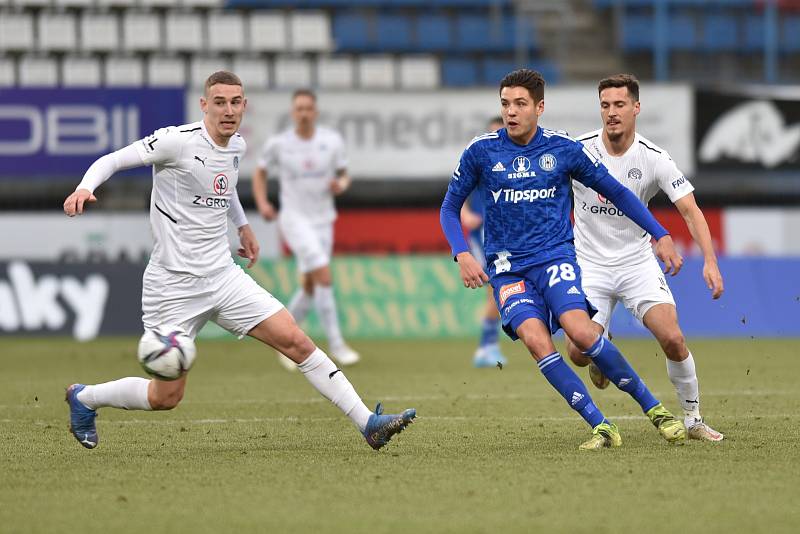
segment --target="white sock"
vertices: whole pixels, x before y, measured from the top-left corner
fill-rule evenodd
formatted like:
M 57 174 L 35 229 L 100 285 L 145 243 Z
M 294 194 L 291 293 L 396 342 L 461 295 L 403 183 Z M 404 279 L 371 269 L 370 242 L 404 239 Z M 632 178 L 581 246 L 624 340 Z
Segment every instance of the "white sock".
M 303 363 L 298 366 L 300 370 L 314 387 L 323 395 L 347 415 L 363 433 L 371 413 L 356 392 L 342 371 L 338 369 L 335 365 L 321 349 L 317 348 Z
M 339 324 L 333 287 L 319 285 L 314 287 L 314 293 L 313 298 L 315 307 L 324 330 L 330 347 L 341 347 L 344 343 Z
M 310 310 L 312 301 L 311 295 L 307 294 L 301 287 L 294 294 L 290 300 L 287 308 L 298 324 L 302 323 L 307 316 Z
M 690 351 L 687 358 L 681 362 L 677 362 L 667 359 L 667 369 L 669 377 L 675 387 L 678 399 L 684 412 L 686 423 L 692 423 L 696 418 L 700 418 L 699 395 L 699 386 L 693 357 Z
M 118 380 L 95 385 L 87 385 L 82 391 L 77 394 L 77 399 L 89 408 L 93 410 L 103 407 L 112 407 L 130 410 L 152 410 L 148 398 L 148 387 L 151 380 L 138 377 L 126 377 Z

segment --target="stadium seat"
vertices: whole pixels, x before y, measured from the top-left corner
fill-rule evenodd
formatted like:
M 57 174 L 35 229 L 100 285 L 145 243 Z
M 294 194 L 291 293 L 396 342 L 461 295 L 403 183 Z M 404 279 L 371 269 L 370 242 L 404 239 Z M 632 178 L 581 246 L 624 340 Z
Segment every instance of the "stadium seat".
M 86 52 L 109 52 L 119 50 L 119 24 L 116 15 L 112 14 L 105 14 L 85 13 L 81 16 L 79 25 L 80 43 L 81 49 Z
M 462 87 L 476 85 L 478 82 L 478 76 L 477 61 L 472 59 L 460 58 L 446 58 L 442 64 L 442 79 L 443 85 L 455 87 Z
M 177 4 L 176 0 L 138 0 L 139 5 L 145 8 L 152 8 L 165 9 L 174 8 Z
M 326 56 L 319 58 L 317 64 L 317 83 L 320 88 L 329 89 L 351 89 L 355 87 L 355 68 L 353 58 L 345 56 Z
M 668 41 L 670 49 L 690 51 L 697 49 L 699 44 L 699 39 L 697 33 L 697 29 L 696 20 L 694 16 L 687 14 L 677 14 L 669 17 L 668 26 Z
M 711 51 L 735 51 L 739 46 L 739 36 L 737 19 L 734 15 L 728 14 L 711 14 L 705 16 L 703 22 L 703 37 L 702 42 L 705 49 Z
M 245 87 L 246 92 L 250 90 L 261 90 L 268 89 L 270 85 L 269 67 L 268 61 L 262 58 L 254 57 L 253 58 L 247 57 L 236 56 L 233 61 L 233 72 L 237 74 L 241 79 Z
M 655 45 L 655 41 L 653 29 L 653 19 L 648 15 L 626 15 L 621 25 L 622 31 L 622 41 L 623 49 L 629 52 L 648 51 L 653 49 Z
M 94 0 L 53 0 L 54 6 L 58 8 L 68 8 L 87 9 L 93 7 L 94 3 Z
M 319 52 L 331 50 L 332 45 L 330 21 L 326 13 L 319 11 L 296 11 L 289 16 L 289 24 L 291 39 L 291 49 L 294 51 L 308 51 Z
M 197 52 L 203 50 L 205 43 L 203 27 L 204 23 L 203 17 L 195 13 L 175 12 L 169 12 L 165 18 L 165 49 L 169 52 Z
M 76 19 L 73 14 L 65 13 L 51 13 L 43 12 L 38 17 L 37 21 L 38 49 L 43 52 L 64 51 L 71 51 L 77 49 L 77 28 Z
M 50 0 L 5 0 L 10 4 L 16 7 L 25 8 L 31 8 L 48 7 L 50 4 Z
M 179 58 L 154 56 L 149 58 L 147 65 L 147 85 L 153 87 L 183 87 L 186 83 L 186 67 L 183 60 Z
M 394 60 L 391 56 L 375 55 L 377 56 L 362 55 L 358 61 L 359 83 L 361 88 L 370 89 L 383 89 L 394 88 L 395 84 L 395 64 Z
M 97 6 L 102 9 L 103 8 L 122 8 L 129 9 L 134 7 L 138 5 L 138 0 L 96 0 Z
M 206 80 L 214 72 L 222 70 L 231 70 L 231 66 L 230 62 L 224 59 L 216 57 L 202 57 L 194 55 L 190 60 L 189 65 L 189 81 L 190 87 L 197 88 L 203 88 Z
M 123 49 L 130 52 L 157 51 L 161 49 L 161 19 L 157 15 L 149 13 L 137 13 L 125 12 L 122 17 L 123 37 Z
M 488 58 L 483 61 L 482 78 L 482 84 L 490 86 L 498 86 L 501 79 L 510 72 L 521 67 L 512 59 L 506 59 Z M 536 68 L 531 64 L 525 67 Z M 546 82 L 550 81 L 545 78 Z
M 779 47 L 782 52 L 795 52 L 800 51 L 800 16 L 794 15 L 785 15 L 782 20 Z
M 65 87 L 100 87 L 102 78 L 101 75 L 101 67 L 99 59 L 92 57 L 73 57 L 67 56 L 62 59 L 61 78 L 61 84 Z
M 399 64 L 400 84 L 401 88 L 414 89 L 428 89 L 440 87 L 440 69 L 438 61 L 435 56 L 408 56 L 406 57 L 401 57 Z
M 143 59 L 136 57 L 120 57 L 110 56 L 106 58 L 104 65 L 104 73 L 105 85 L 109 87 L 140 87 L 144 85 L 144 72 Z
M 311 74 L 311 61 L 305 58 L 279 57 L 275 60 L 274 69 L 275 83 L 276 87 L 283 89 L 291 89 L 309 87 L 312 81 Z
M 398 14 L 379 14 L 376 20 L 374 50 L 378 51 L 393 52 L 398 52 L 411 50 L 414 44 L 412 41 L 412 20 L 410 16 Z
M 370 26 L 369 19 L 364 15 L 360 13 L 345 12 L 336 14 L 333 19 L 333 34 L 336 50 L 341 51 L 350 51 L 357 52 L 368 51 L 370 48 Z
M 27 56 L 20 59 L 19 64 L 19 85 L 25 87 L 54 87 L 58 85 L 58 67 L 55 59 L 48 57 L 43 57 Z
M 16 83 L 15 63 L 13 59 L 4 57 L 0 57 L 0 87 L 13 87 Z
M 498 19 L 477 14 L 461 14 L 456 19 L 456 44 L 458 49 L 463 51 L 500 52 L 507 52 L 514 48 L 516 31 L 514 19 L 504 15 Z
M 417 19 L 416 36 L 416 48 L 420 51 L 447 51 L 452 49 L 454 42 L 454 35 L 453 26 L 449 17 L 436 14 L 438 15 L 422 15 Z
M 765 36 L 764 19 L 762 15 L 749 15 L 744 18 L 743 27 L 742 51 L 747 52 L 760 52 L 764 50 L 765 46 Z
M 225 0 L 180 0 L 181 5 L 188 8 L 209 9 L 221 7 L 225 4 Z
M 34 28 L 33 19 L 31 15 L 24 13 L 17 14 L 5 13 L 0 12 L 0 51 L 30 51 L 34 46 Z
M 283 51 L 288 49 L 288 34 L 284 15 L 279 12 L 263 11 L 250 13 L 248 21 L 250 49 L 256 52 L 268 52 Z
M 208 15 L 207 22 L 207 40 L 209 52 L 229 52 L 238 53 L 245 48 L 245 24 L 243 16 L 239 13 L 217 12 L 213 12 Z

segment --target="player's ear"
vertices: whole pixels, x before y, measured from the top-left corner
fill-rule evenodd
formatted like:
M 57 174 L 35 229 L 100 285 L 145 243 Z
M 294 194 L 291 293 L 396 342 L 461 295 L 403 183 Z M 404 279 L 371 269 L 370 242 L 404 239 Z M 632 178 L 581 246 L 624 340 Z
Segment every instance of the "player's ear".
M 640 102 L 638 101 L 637 100 L 634 104 L 634 112 L 633 110 L 634 116 L 635 116 L 639 114 L 640 112 Z
M 205 97 L 201 95 L 200 100 L 200 108 L 203 113 L 207 112 L 208 103 Z
M 246 110 L 247 104 L 247 97 L 243 98 L 242 107 L 243 111 Z
M 544 99 L 539 100 L 535 105 L 537 117 L 542 115 L 544 111 Z

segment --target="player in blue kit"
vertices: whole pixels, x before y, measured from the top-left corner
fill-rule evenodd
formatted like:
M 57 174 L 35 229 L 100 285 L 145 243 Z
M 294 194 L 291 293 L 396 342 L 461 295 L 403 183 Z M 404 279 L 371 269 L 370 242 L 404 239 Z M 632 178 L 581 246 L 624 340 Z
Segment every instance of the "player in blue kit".
M 570 219 L 572 178 L 601 193 L 656 240 L 656 254 L 665 265 L 667 272 L 680 269 L 683 260 L 675 250 L 670 236 L 632 192 L 623 186 L 578 142 L 562 134 L 538 127 L 538 119 L 544 111 L 544 80 L 538 72 L 522 68 L 510 73 L 500 83 L 501 114 L 506 128 L 476 137 L 464 151 L 453 175 L 441 209 L 441 223 L 459 268 L 464 287 L 477 288 L 490 280 L 506 334 L 513 339 L 521 339 L 548 381 L 568 403 L 592 428 L 592 437 L 581 445 L 580 449 L 589 450 L 622 445 L 618 427 L 606 419 L 593 402 L 586 387 L 555 349 L 550 335 L 561 327 L 579 349 L 619 388 L 632 396 L 668 443 L 686 440 L 685 427 L 652 394 L 616 347 L 592 328 L 590 317 L 595 311 L 581 290 L 581 272 L 576 260 Z M 490 277 L 471 254 L 462 232 L 458 211 L 473 190 L 484 203 L 484 248 Z

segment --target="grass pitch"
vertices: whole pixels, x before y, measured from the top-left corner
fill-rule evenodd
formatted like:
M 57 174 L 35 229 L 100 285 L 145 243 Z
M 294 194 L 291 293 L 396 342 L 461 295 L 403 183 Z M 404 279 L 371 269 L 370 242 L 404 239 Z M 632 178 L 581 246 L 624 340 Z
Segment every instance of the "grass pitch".
M 68 432 L 64 387 L 73 382 L 91 383 L 140 373 L 134 357 L 135 339 L 110 339 L 81 344 L 66 340 L 3 340 L 0 348 L 0 532 L 231 532 L 593 532 L 795 532 L 800 520 L 798 344 L 796 340 L 691 341 L 700 377 L 703 412 L 710 423 L 727 436 L 720 445 L 692 442 L 680 447 L 666 445 L 628 396 L 614 390 L 590 390 L 602 410 L 619 424 L 624 441 L 622 449 L 580 453 L 576 447 L 589 435 L 586 427 L 547 384 L 519 343 L 504 345 L 511 362 L 503 369 L 474 370 L 471 366 L 472 341 L 355 342 L 365 359 L 346 373 L 368 405 L 382 399 L 388 412 L 416 406 L 419 420 L 379 452 L 372 451 L 345 417 L 318 396 L 299 373 L 285 373 L 271 353 L 255 342 L 202 342 L 182 406 L 172 412 L 150 413 L 104 409 L 98 419 L 101 441 L 97 450 L 83 450 Z M 619 341 L 619 346 L 668 408 L 680 412 L 660 352 L 653 341 Z

